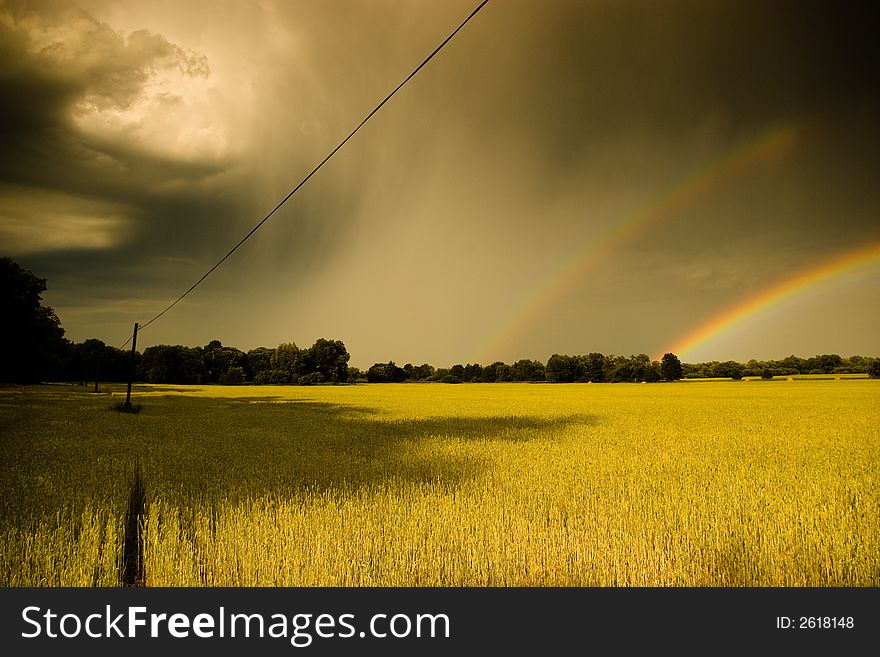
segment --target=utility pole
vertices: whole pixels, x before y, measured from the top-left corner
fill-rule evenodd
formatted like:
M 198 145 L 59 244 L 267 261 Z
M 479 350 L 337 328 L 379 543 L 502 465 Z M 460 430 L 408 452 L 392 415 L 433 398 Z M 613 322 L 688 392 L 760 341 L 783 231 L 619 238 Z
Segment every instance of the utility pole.
M 129 374 L 127 387 L 126 400 L 123 408 L 127 411 L 131 411 L 131 394 L 132 384 L 135 372 L 135 362 L 136 344 L 138 328 L 138 323 L 135 322 L 133 331 L 132 344 Z

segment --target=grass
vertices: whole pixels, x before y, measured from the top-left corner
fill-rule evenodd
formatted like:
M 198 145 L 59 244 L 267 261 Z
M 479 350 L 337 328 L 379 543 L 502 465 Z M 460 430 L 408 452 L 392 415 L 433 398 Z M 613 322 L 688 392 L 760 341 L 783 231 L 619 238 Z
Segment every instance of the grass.
M 94 395 L 76 386 L 0 387 L 0 469 L 0 584 L 7 586 L 78 585 L 221 586 L 500 586 L 589 585 L 880 586 L 880 426 L 877 422 L 880 381 L 862 379 L 693 383 L 653 385 L 404 384 L 327 387 L 137 387 L 138 415 L 113 412 L 121 393 Z M 131 514 L 138 463 L 142 474 L 141 511 Z M 143 567 L 132 582 L 131 537 L 139 536 L 136 555 Z

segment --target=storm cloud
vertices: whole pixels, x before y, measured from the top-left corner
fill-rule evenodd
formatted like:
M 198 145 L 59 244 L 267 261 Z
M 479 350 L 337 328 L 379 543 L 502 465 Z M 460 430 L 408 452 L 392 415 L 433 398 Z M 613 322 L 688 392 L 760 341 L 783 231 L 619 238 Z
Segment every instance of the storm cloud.
M 246 348 L 292 340 L 306 345 L 321 336 L 344 339 L 359 367 L 389 359 L 446 365 L 475 358 L 547 358 L 552 352 L 652 353 L 709 316 L 823 259 L 879 239 L 880 133 L 873 33 L 863 9 L 808 2 L 546 2 L 511 0 L 491 3 L 235 256 L 184 303 L 143 334 L 144 343 L 204 344 L 213 337 Z M 145 321 L 191 284 L 250 229 L 473 9 L 470 2 L 226 2 L 5 3 L 0 10 L 0 235 L 7 253 L 49 280 L 48 297 L 71 337 L 124 341 L 132 321 Z M 799 304 L 714 347 L 716 358 L 783 357 L 789 352 L 876 353 L 876 266 L 804 297 Z M 748 166 L 602 254 L 602 264 L 572 283 L 553 304 L 522 326 L 515 343 L 492 346 L 491 339 L 569 261 L 634 214 L 774 130 L 789 126 L 796 136 L 791 147 Z

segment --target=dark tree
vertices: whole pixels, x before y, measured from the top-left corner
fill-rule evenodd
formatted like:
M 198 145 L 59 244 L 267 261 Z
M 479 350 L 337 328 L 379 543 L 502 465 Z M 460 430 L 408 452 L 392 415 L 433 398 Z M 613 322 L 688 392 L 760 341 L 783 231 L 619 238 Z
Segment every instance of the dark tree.
M 582 378 L 586 381 L 590 381 L 596 383 L 605 381 L 604 366 L 605 368 L 605 357 L 602 353 L 593 352 L 581 358 Z
M 317 373 L 326 381 L 337 383 L 345 382 L 348 377 L 348 363 L 350 356 L 343 342 L 338 340 L 331 340 L 319 338 L 309 350 L 306 360 L 306 365 L 309 369 L 306 375 Z
M 649 356 L 645 354 L 631 355 L 630 358 L 631 380 L 635 382 L 650 381 L 654 378 L 654 373 L 651 365 L 651 361 Z
M 823 372 L 821 373 L 830 374 L 835 373 L 842 365 L 842 357 L 836 354 L 826 354 L 816 357 L 818 368 Z
M 304 368 L 304 357 L 302 352 L 295 343 L 282 343 L 275 349 L 270 361 L 271 369 L 277 372 L 286 372 L 287 382 L 295 382 L 299 376 L 305 373 Z M 274 378 L 277 380 L 277 373 Z
M 405 374 L 403 368 L 397 366 L 392 360 L 387 363 L 377 363 L 370 367 L 366 375 L 368 382 L 373 383 L 402 382 L 405 380 Z
M 146 348 L 141 359 L 141 370 L 138 377 L 151 383 L 169 383 L 200 384 L 204 382 L 207 375 L 202 359 L 202 350 L 198 348 L 189 348 L 179 345 L 159 345 Z
M 62 376 L 65 380 L 85 382 L 94 380 L 119 382 L 128 380 L 131 355 L 128 351 L 105 345 L 103 341 L 96 339 L 88 339 L 83 342 L 70 345 Z M 140 358 L 140 354 L 135 354 L 136 367 Z
M 51 308 L 42 305 L 42 293 L 47 289 L 46 282 L 8 258 L 0 258 L 0 333 L 0 380 L 19 382 L 35 382 L 58 375 L 68 346 L 59 320 Z
M 101 365 L 106 347 L 103 341 L 96 339 L 88 339 L 83 342 L 71 345 L 66 369 L 69 380 L 79 380 L 84 386 L 87 382 L 97 380 L 101 373 Z M 108 364 L 104 362 L 104 380 L 112 380 L 107 377 Z
M 673 381 L 681 379 L 683 376 L 682 366 L 678 357 L 672 353 L 667 353 L 662 356 L 660 367 L 660 374 L 664 381 Z
M 412 373 L 411 380 L 422 381 L 427 381 L 434 375 L 435 371 L 434 367 L 426 363 L 418 366 L 412 366 Z
M 482 382 L 488 382 L 493 383 L 497 381 L 498 369 L 498 363 L 493 363 L 489 365 L 484 367 L 483 368 L 480 380 Z
M 468 363 L 464 368 L 462 375 L 462 381 L 471 382 L 475 382 L 481 380 L 483 367 L 478 364 L 472 364 Z
M 245 383 L 245 372 L 243 367 L 235 366 L 230 366 L 227 370 L 220 378 L 220 383 L 224 385 L 239 385 Z
M 529 382 L 545 380 L 545 367 L 541 362 L 527 359 L 523 359 L 516 362 L 511 366 L 510 371 L 511 380 L 516 381 L 524 381 Z
M 744 369 L 743 365 L 735 361 L 725 361 L 714 365 L 713 372 L 714 376 L 724 378 L 728 377 L 737 380 L 742 379 Z
M 510 366 L 505 363 L 500 361 L 497 361 L 483 369 L 483 381 L 507 382 L 511 380 Z
M 214 340 L 202 349 L 202 358 L 206 373 L 205 383 L 225 383 L 230 369 L 234 367 L 241 369 L 243 375 L 248 364 L 247 354 L 236 348 L 223 346 L 219 340 Z M 237 380 L 239 374 L 234 374 L 232 380 Z
M 623 356 L 608 355 L 604 360 L 604 376 L 606 381 L 611 383 L 626 382 L 633 382 L 632 369 L 630 359 Z
M 656 361 L 650 361 L 644 369 L 642 380 L 648 383 L 654 383 L 662 380 L 662 377 L 660 369 L 660 363 Z
M 868 368 L 868 373 L 870 377 L 875 378 L 880 378 L 880 358 L 874 358 Z
M 264 347 L 259 347 L 247 352 L 249 369 L 249 377 L 254 379 L 263 372 L 266 372 L 272 369 L 271 362 L 275 350 Z
M 415 367 L 412 363 L 407 363 L 403 368 L 405 381 L 426 381 L 432 378 L 435 372 L 435 368 L 426 363 Z
M 547 380 L 553 382 L 574 382 L 579 378 L 581 371 L 579 360 L 575 357 L 565 355 L 553 354 L 548 361 L 545 370 Z
M 872 359 L 861 356 L 855 355 L 843 360 L 846 369 L 846 373 L 862 373 L 867 372 L 871 365 Z
M 781 361 L 780 366 L 784 374 L 793 374 L 806 373 L 808 369 L 805 359 L 790 355 Z

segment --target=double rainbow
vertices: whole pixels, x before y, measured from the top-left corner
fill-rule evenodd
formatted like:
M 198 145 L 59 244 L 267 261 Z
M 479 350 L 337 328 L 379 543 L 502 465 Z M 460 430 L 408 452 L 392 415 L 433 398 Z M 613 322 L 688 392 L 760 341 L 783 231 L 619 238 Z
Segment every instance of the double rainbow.
M 621 217 L 605 232 L 592 238 L 575 251 L 527 294 L 522 299 L 488 337 L 479 350 L 479 362 L 488 362 L 508 351 L 528 328 L 590 269 L 613 256 L 622 245 L 666 220 L 676 217 L 682 211 L 761 163 L 775 160 L 789 152 L 797 140 L 800 126 L 796 123 L 789 123 L 764 132 L 685 176 L 659 196 L 653 197 L 634 211 Z
M 672 352 L 681 357 L 762 310 L 784 299 L 788 298 L 823 282 L 860 267 L 880 262 L 880 242 L 864 245 L 812 266 L 783 281 L 764 289 L 746 300 L 710 319 L 680 338 L 674 343 L 654 357 L 659 360 L 663 353 Z

